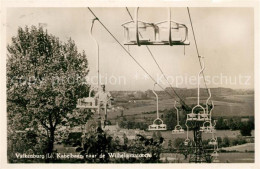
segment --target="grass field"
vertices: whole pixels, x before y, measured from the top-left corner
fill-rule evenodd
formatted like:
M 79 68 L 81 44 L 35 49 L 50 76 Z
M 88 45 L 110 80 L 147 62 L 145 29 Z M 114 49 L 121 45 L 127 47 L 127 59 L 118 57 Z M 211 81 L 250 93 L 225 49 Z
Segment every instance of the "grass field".
M 220 163 L 228 163 L 226 162 L 231 163 L 254 163 L 254 159 L 255 153 L 219 153 L 219 157 Z
M 186 132 L 183 134 L 172 134 L 172 132 L 170 131 L 161 131 L 161 134 L 162 136 L 165 140 L 163 144 L 164 147 L 167 148 L 169 139 L 170 140 L 173 140 L 177 138 L 186 138 Z M 236 138 L 239 134 L 240 136 L 240 131 L 236 130 L 237 131 L 225 130 L 217 130 L 215 134 L 216 137 L 219 137 L 224 138 L 222 137 Z M 205 140 L 210 139 L 212 138 L 212 134 L 208 134 L 204 133 L 202 135 L 202 139 Z M 193 139 L 193 133 L 190 131 L 188 134 L 189 138 Z M 152 136 L 153 132 L 146 131 L 146 135 Z M 255 133 L 254 131 L 254 129 L 251 133 L 254 138 Z M 251 151 L 251 148 L 250 149 Z
M 222 148 L 223 150 L 230 151 L 237 151 L 241 152 L 250 151 L 254 151 L 255 149 L 255 144 L 253 143 L 246 143 L 248 144 L 244 144 L 235 146 Z
M 233 95 L 229 96 L 225 96 L 213 98 L 212 100 L 214 100 L 215 108 L 213 111 L 213 116 L 254 116 L 254 95 Z M 134 103 L 125 103 L 124 107 L 126 107 L 123 112 L 124 116 L 131 119 L 131 116 L 135 118 L 133 119 L 137 121 L 142 121 L 144 117 L 156 117 L 156 115 L 154 114 L 143 114 L 144 112 L 148 112 L 155 111 L 156 109 L 156 101 L 154 100 L 136 100 L 136 102 Z M 174 104 L 174 100 L 172 99 L 166 99 L 164 100 L 159 100 L 159 110 L 172 109 Z M 116 117 L 121 115 L 121 111 L 110 111 L 108 115 L 109 120 L 115 120 Z M 188 105 L 191 105 L 196 103 L 196 97 L 190 97 L 185 100 Z M 207 98 L 202 98 L 201 103 L 205 104 Z
M 220 163 L 254 163 L 254 158 L 255 154 L 253 153 L 241 153 L 237 152 L 235 153 L 219 153 L 219 158 L 218 156 L 219 162 Z M 167 160 L 171 163 L 176 163 L 176 161 L 180 163 L 188 163 L 188 159 L 184 160 L 184 156 L 180 154 L 170 153 L 162 153 L 161 156 L 161 160 L 163 160 L 164 161 L 167 157 Z

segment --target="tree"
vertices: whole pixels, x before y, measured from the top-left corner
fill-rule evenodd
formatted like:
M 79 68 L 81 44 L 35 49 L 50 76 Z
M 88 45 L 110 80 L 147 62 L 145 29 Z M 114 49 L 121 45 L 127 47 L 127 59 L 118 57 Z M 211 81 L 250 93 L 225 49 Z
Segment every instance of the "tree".
M 85 53 L 79 53 L 73 40 L 69 39 L 66 43 L 62 43 L 59 39 L 40 28 L 33 26 L 29 29 L 28 27 L 23 28 L 19 28 L 17 36 L 12 38 L 12 42 L 7 47 L 8 52 L 7 57 L 7 107 L 9 131 L 23 130 L 27 128 L 34 130 L 34 131 L 39 130 L 39 134 L 45 138 L 47 142 L 46 147 L 43 149 L 44 153 L 52 153 L 55 139 L 55 133 L 58 126 L 61 125 L 62 121 L 67 118 L 66 115 L 74 110 L 76 106 L 77 99 L 87 95 L 89 86 L 85 83 L 82 83 L 88 72 L 88 62 Z
M 175 140 L 174 138 L 173 145 L 174 147 L 178 149 L 184 148 L 183 147 L 183 142 L 186 140 L 183 138 L 176 138 Z
M 138 134 L 136 139 L 131 142 L 128 146 L 128 148 L 127 152 L 137 154 L 149 154 L 151 155 L 147 157 L 131 158 L 125 162 L 144 163 L 156 163 L 160 162 L 160 155 L 162 151 L 162 144 L 164 140 L 165 139 L 161 137 L 160 139 L 156 140 L 155 140 L 152 138 L 146 138 L 146 137 L 139 134 Z
M 224 121 L 223 117 L 221 117 L 217 120 L 216 125 L 216 129 L 222 130 L 229 129 L 226 122 Z
M 167 110 L 165 117 L 165 124 L 167 125 L 167 129 L 169 130 L 173 130 L 175 126 L 176 124 L 177 126 L 177 122 L 176 120 L 177 118 L 176 111 L 172 109 L 168 111 Z
M 187 148 L 188 147 L 184 145 L 184 143 L 185 139 L 183 138 L 176 138 L 175 140 L 174 138 L 173 144 L 174 148 L 176 148 L 178 152 L 184 155 L 185 159 L 187 159 L 188 155 L 190 152 L 191 151 Z
M 156 132 L 153 131 L 152 137 L 155 141 L 157 139 Z
M 251 123 L 252 122 L 243 122 L 245 123 L 241 123 L 240 130 L 241 135 L 244 136 L 251 136 L 251 132 L 253 127 Z
M 222 146 L 225 147 L 229 147 L 230 145 L 230 139 L 226 136 L 225 136 L 222 141 Z
M 157 139 L 160 139 L 162 136 L 161 132 L 159 131 L 157 131 L 156 134 Z
M 123 137 L 124 145 L 127 145 L 129 140 L 128 139 L 125 133 L 124 132 Z
M 168 147 L 169 151 L 172 151 L 173 147 L 171 138 L 168 142 Z
M 80 146 L 75 150 L 78 151 L 82 155 L 85 157 L 88 155 L 94 155 L 94 158 L 85 158 L 84 160 L 88 162 L 97 162 L 106 163 L 110 161 L 109 154 L 109 153 L 113 153 L 116 149 L 116 145 L 117 147 L 119 143 L 119 138 L 116 138 L 115 140 L 101 129 L 102 128 L 98 127 L 94 130 L 93 131 L 89 131 L 84 137 L 84 142 L 83 146 L 78 145 Z

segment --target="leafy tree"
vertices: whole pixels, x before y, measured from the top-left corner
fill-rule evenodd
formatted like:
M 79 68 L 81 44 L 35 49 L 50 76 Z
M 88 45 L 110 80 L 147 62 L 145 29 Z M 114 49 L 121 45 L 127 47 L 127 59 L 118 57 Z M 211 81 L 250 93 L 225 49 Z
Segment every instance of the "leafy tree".
M 128 143 L 128 139 L 125 133 L 123 135 L 124 144 L 127 145 Z
M 159 131 L 157 131 L 156 134 L 157 139 L 160 139 L 162 136 L 161 132 Z
M 157 138 L 156 132 L 153 131 L 152 137 L 155 141 Z
M 101 129 L 102 128 L 98 127 L 97 128 L 93 130 L 88 132 L 84 137 L 83 139 L 84 141 L 83 146 L 78 145 L 80 146 L 75 150 L 81 153 L 80 154 L 86 157 L 86 155 L 94 155 L 94 158 L 85 158 L 84 160 L 88 162 L 97 162 L 106 163 L 110 161 L 109 154 L 109 153 L 113 153 L 116 149 L 116 147 L 119 143 L 119 138 L 116 138 L 115 140 Z
M 229 129 L 229 128 L 227 124 L 224 120 L 223 117 L 221 117 L 217 120 L 216 124 L 215 128 L 216 126 L 216 129 L 222 130 Z
M 251 136 L 251 132 L 253 127 L 251 123 L 249 122 L 246 122 L 242 123 L 240 128 L 240 132 L 242 136 Z
M 176 110 L 170 109 L 172 110 L 167 111 L 165 117 L 165 124 L 167 125 L 167 129 L 169 130 L 173 130 L 175 126 L 177 123 L 176 118 L 177 120 Z
M 221 137 L 217 137 L 217 141 L 219 145 L 222 145 L 222 138 Z
M 44 153 L 52 153 L 55 139 L 55 134 L 56 130 L 68 113 L 73 111 L 76 106 L 77 99 L 88 94 L 88 86 L 81 83 L 81 81 L 88 73 L 88 62 L 85 53 L 79 53 L 73 40 L 69 39 L 66 43 L 62 43 L 59 39 L 40 28 L 33 26 L 29 29 L 28 27 L 18 29 L 18 35 L 12 38 L 12 42 L 7 47 L 8 52 L 7 57 L 7 107 L 9 131 L 23 130 L 27 128 L 39 132 L 38 134 L 46 139 L 47 143 L 43 150 Z
M 127 152 L 137 154 L 148 154 L 152 155 L 149 157 L 131 158 L 128 160 L 127 160 L 123 162 L 148 163 L 156 163 L 160 162 L 160 155 L 162 151 L 162 144 L 164 140 L 162 137 L 157 140 L 155 140 L 152 138 L 146 138 L 146 137 L 141 135 L 137 135 L 137 138 L 128 145 L 128 148 Z
M 168 147 L 169 151 L 172 151 L 173 147 L 171 138 L 168 142 Z
M 184 155 L 185 157 L 186 160 L 187 158 L 189 153 L 191 153 L 191 149 L 188 148 L 190 147 L 185 146 L 184 143 L 185 139 L 183 138 L 176 138 L 175 140 L 174 138 L 173 144 L 174 148 L 176 148 L 178 152 Z
M 173 145 L 174 147 L 179 149 L 182 148 L 183 148 L 183 142 L 186 140 L 183 138 L 176 138 L 175 140 L 174 138 Z
M 228 137 L 226 136 L 225 136 L 222 141 L 222 145 L 223 147 L 227 147 L 230 146 L 230 141 Z

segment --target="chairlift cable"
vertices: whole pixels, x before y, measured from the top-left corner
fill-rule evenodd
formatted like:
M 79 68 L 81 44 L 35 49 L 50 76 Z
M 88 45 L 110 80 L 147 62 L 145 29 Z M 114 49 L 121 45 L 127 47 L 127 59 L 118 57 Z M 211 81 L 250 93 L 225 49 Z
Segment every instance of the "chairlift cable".
M 113 38 L 124 50 L 138 65 L 151 79 L 152 80 L 156 83 L 158 82 L 147 72 L 147 70 L 131 55 L 131 54 L 119 41 L 108 29 L 98 18 L 95 14 L 90 8 L 89 6 L 88 9 L 96 19 L 105 29 Z M 173 98 L 174 98 L 173 96 L 160 85 L 158 84 L 159 87 L 164 90 L 167 94 Z M 181 104 L 187 108 L 187 107 L 190 108 L 189 106 L 185 104 L 185 102 L 181 100 Z
M 154 61 L 159 69 L 161 73 L 167 82 L 174 93 L 180 100 L 182 103 L 186 105 L 184 101 L 183 100 L 179 95 L 174 89 L 170 82 L 169 81 L 166 77 L 164 73 L 159 64 L 155 58 L 153 54 L 148 46 L 149 45 L 145 45 L 148 51 L 152 57 Z M 126 9 L 131 19 L 133 20 L 133 18 L 127 6 Z M 139 32 L 140 37 L 142 37 L 142 34 Z
M 187 9 L 188 13 L 191 26 L 193 34 L 193 36 L 195 44 L 196 50 L 198 57 L 200 65 L 201 69 L 202 68 L 201 57 L 199 53 L 198 47 L 195 34 L 193 26 L 191 17 L 189 9 L 189 7 L 187 7 Z M 203 75 L 204 82 L 208 95 L 209 95 L 207 84 L 205 78 L 203 71 L 202 73 L 202 77 Z

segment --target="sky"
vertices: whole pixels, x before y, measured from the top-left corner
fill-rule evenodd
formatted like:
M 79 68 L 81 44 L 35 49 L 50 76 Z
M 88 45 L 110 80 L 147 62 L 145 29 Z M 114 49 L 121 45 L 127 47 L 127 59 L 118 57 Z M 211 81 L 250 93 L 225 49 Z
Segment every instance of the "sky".
M 190 8 L 190 12 L 200 55 L 204 57 L 205 65 L 204 73 L 207 79 L 208 87 L 227 87 L 237 89 L 250 89 L 254 88 L 254 12 L 252 8 L 240 8 L 207 7 L 203 8 Z M 90 28 L 93 16 L 87 8 L 8 8 L 7 13 L 7 43 L 11 43 L 11 38 L 17 35 L 17 28 L 34 25 L 38 26 L 40 23 L 44 23 L 48 32 L 58 37 L 61 41 L 65 42 L 71 37 L 75 42 L 80 52 L 84 50 L 89 61 L 89 78 L 97 75 L 97 52 L 94 40 L 90 36 Z M 100 74 L 104 77 L 102 83 L 106 83 L 105 79 L 107 79 L 107 89 L 112 90 L 143 90 L 152 89 L 154 82 L 145 73 L 108 33 L 98 22 L 95 22 L 93 29 L 93 35 L 99 44 L 100 50 Z M 172 16 L 172 20 L 186 24 L 189 30 L 189 37 L 190 45 L 185 47 L 185 56 L 183 46 L 149 46 L 158 63 L 173 87 L 192 88 L 197 87 L 197 83 L 196 78 L 200 68 L 188 15 L 186 8 L 171 8 Z M 124 43 L 124 33 L 122 24 L 131 20 L 125 8 L 91 8 L 99 19 L 113 34 L 118 39 L 120 43 Z M 134 57 L 149 73 L 154 78 L 164 87 L 169 86 L 162 76 L 159 69 L 147 50 L 145 46 L 130 46 L 129 51 Z M 139 8 L 139 20 L 154 23 L 167 20 L 168 16 L 168 8 Z M 134 16 L 134 8 L 129 8 L 130 13 Z M 201 86 L 205 87 L 201 80 Z

